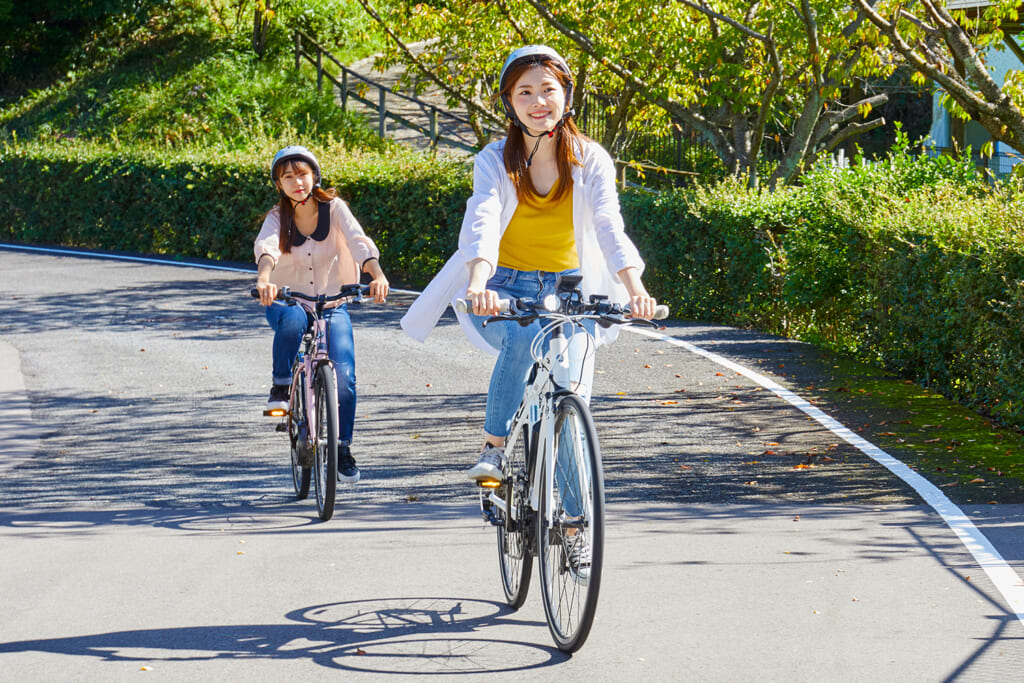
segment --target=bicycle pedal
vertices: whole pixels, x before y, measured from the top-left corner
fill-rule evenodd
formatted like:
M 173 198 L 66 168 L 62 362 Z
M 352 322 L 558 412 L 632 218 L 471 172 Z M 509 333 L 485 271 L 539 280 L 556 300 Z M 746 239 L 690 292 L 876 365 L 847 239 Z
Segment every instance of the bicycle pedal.
M 287 424 L 283 422 L 276 424 L 275 431 L 278 432 L 286 432 L 287 430 Z

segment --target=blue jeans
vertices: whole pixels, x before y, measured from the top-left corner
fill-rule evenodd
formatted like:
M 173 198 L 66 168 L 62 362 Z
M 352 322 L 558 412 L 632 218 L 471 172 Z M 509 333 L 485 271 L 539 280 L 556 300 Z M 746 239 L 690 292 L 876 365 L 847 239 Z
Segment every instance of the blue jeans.
M 511 424 L 523 396 L 533 361 L 530 351 L 532 341 L 542 327 L 542 323 L 536 321 L 525 327 L 513 322 L 482 324 L 488 317 L 471 315 L 471 320 L 488 343 L 500 350 L 491 376 L 487 399 L 484 428 L 488 434 L 499 437 L 507 437 L 511 428 Z M 544 296 L 554 293 L 558 277 L 563 274 L 579 274 L 576 269 L 556 273 L 539 271 L 519 271 L 499 266 L 485 287 L 490 290 L 496 291 L 502 299 L 530 298 L 540 301 Z M 578 393 L 588 400 L 593 368 L 592 363 L 584 363 L 586 347 L 590 340 L 587 335 L 579 333 L 572 338 L 569 351 L 570 378 L 580 384 Z M 579 494 L 565 484 L 565 471 L 575 471 L 575 464 L 559 454 L 556 476 L 567 514 L 574 515 L 579 514 Z
M 346 445 L 351 444 L 356 408 L 356 385 L 354 343 L 351 321 L 347 307 L 343 305 L 323 312 L 327 323 L 327 345 L 328 355 L 334 365 L 337 380 L 339 415 L 339 444 Z M 303 335 L 309 327 L 310 322 L 306 312 L 301 306 L 276 304 L 266 307 L 266 319 L 274 331 L 273 352 L 273 384 L 289 385 L 291 381 L 291 368 L 300 347 Z

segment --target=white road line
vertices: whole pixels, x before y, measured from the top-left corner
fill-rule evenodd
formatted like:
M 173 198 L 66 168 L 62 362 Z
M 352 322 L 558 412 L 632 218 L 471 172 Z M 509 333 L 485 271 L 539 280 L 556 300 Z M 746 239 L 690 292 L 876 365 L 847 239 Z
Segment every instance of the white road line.
M 0 243 L 0 249 L 7 249 L 66 256 L 78 256 L 103 259 L 145 263 L 170 266 L 187 267 L 241 273 L 248 273 L 255 274 L 255 266 L 247 268 L 198 263 L 193 263 L 147 257 L 137 257 L 124 255 L 101 253 L 63 248 L 41 247 Z M 391 289 L 393 293 L 419 295 L 418 291 L 399 289 Z
M 747 377 L 800 410 L 836 435 L 880 464 L 909 485 L 931 506 L 958 537 L 1006 600 L 1013 614 L 1024 624 L 1024 583 L 990 542 L 961 509 L 946 497 L 936 486 L 895 458 L 856 434 L 833 418 L 792 392 L 770 379 L 719 355 L 682 340 L 652 331 L 626 327 L 628 331 L 662 341 L 694 353 Z M 6 244 L 0 243 L 0 248 L 38 252 L 150 263 L 162 265 L 199 268 L 246 273 L 253 273 L 254 269 L 192 263 L 63 249 Z M 403 294 L 420 294 L 411 290 L 391 290 Z
M 1024 583 L 991 543 L 959 507 L 952 502 L 933 484 L 903 463 L 858 435 L 804 399 L 767 377 L 714 353 L 688 342 L 655 331 L 626 327 L 628 331 L 677 346 L 727 368 L 748 378 L 800 410 L 837 436 L 883 466 L 910 486 L 931 506 L 958 537 L 1006 600 L 1012 613 L 1024 624 Z

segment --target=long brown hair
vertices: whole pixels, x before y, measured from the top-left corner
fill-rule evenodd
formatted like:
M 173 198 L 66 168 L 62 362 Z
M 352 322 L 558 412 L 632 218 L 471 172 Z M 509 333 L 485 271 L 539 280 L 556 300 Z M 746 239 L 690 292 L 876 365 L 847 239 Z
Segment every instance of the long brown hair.
M 571 116 L 567 116 L 555 132 L 556 149 L 555 154 L 559 180 L 551 196 L 552 200 L 559 200 L 572 190 L 571 176 L 573 166 L 583 166 L 577 154 L 582 144 L 589 139 L 580 132 Z M 503 155 L 506 171 L 515 185 L 519 201 L 530 203 L 538 194 L 528 171 L 527 162 L 529 155 L 526 137 L 516 121 L 510 120 L 508 124 L 507 137 Z M 563 72 L 550 57 L 540 56 L 536 59 L 511 66 L 505 80 L 506 88 L 498 95 L 510 98 L 515 85 L 527 70 L 538 65 L 545 67 L 567 92 L 570 81 L 568 75 Z M 572 102 L 567 102 L 565 106 L 570 107 Z
M 291 253 L 293 230 L 297 229 L 294 220 L 294 206 L 291 200 L 282 195 L 277 207 L 280 226 L 279 239 L 279 248 L 282 253 Z M 287 170 L 292 170 L 296 173 L 315 172 L 311 165 L 300 159 L 292 159 L 280 163 L 275 170 L 274 182 L 277 187 L 278 178 Z M 325 189 L 318 186 L 312 191 L 312 197 L 319 203 L 329 202 L 339 196 L 335 188 L 329 188 Z

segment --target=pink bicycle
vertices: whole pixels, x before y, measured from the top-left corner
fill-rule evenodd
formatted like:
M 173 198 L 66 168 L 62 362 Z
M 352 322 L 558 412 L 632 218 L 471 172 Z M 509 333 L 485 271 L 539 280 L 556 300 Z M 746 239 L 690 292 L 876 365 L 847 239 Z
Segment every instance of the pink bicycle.
M 311 478 L 315 486 L 318 515 L 322 521 L 330 520 L 334 512 L 338 471 L 337 457 L 339 421 L 336 374 L 327 349 L 327 322 L 323 315 L 328 303 L 342 304 L 361 300 L 365 287 L 355 284 L 343 286 L 338 294 L 311 296 L 282 287 L 276 298 L 288 304 L 299 304 L 307 313 L 310 321 L 293 364 L 288 409 L 267 411 L 267 416 L 287 418 L 278 429 L 289 434 L 292 477 L 296 498 L 302 500 L 308 496 Z M 258 299 L 258 291 L 252 288 L 251 295 Z

